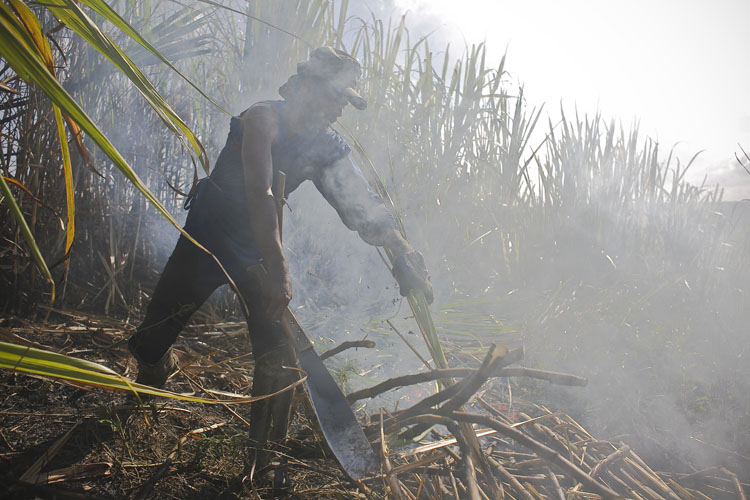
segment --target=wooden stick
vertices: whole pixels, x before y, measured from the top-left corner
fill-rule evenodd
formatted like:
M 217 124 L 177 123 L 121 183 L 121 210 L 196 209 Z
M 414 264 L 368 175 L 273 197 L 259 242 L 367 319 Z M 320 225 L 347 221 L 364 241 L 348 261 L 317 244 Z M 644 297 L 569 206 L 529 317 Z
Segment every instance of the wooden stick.
M 459 412 L 453 412 L 450 417 L 460 421 L 475 423 L 496 429 L 500 433 L 511 438 L 535 452 L 540 456 L 550 461 L 568 473 L 587 487 L 606 498 L 619 499 L 623 497 L 599 481 L 591 477 L 558 452 L 531 438 L 522 432 L 507 425 L 495 419 L 482 415 Z
M 471 376 L 477 373 L 478 369 L 462 368 L 452 368 L 450 369 L 435 369 L 428 372 L 407 375 L 391 378 L 374 386 L 356 391 L 347 395 L 347 400 L 351 403 L 362 399 L 375 397 L 387 391 L 402 387 L 428 382 L 446 377 L 462 378 Z M 523 367 L 504 367 L 507 365 L 518 361 L 521 350 L 517 349 L 509 352 L 499 365 L 494 366 L 489 377 L 511 377 L 522 376 L 544 380 L 560 385 L 573 386 L 585 386 L 589 382 L 585 378 L 570 374 Z
M 513 486 L 514 490 L 520 494 L 525 500 L 536 500 L 531 494 L 520 482 L 516 477 L 508 472 L 501 464 L 490 457 L 488 457 L 488 461 L 492 464 L 499 476 Z
M 609 468 L 612 464 L 625 455 L 630 451 L 630 446 L 625 445 L 620 448 L 608 456 L 602 461 L 596 465 L 594 469 L 591 471 L 590 475 L 595 478 L 600 474 Z
M 424 383 L 445 378 L 462 378 L 471 376 L 477 373 L 478 369 L 462 368 L 454 368 L 450 369 L 435 369 L 428 372 L 407 375 L 391 378 L 374 386 L 350 393 L 346 398 L 350 403 L 367 398 L 372 398 L 390 390 L 402 387 Z M 492 377 L 497 376 L 504 376 L 495 374 L 501 372 L 505 365 L 518 361 L 522 355 L 522 349 L 516 349 L 509 352 L 493 369 Z
M 402 493 L 400 484 L 397 473 L 392 473 L 391 465 L 388 456 L 383 429 L 383 411 L 381 407 L 380 414 L 380 449 L 384 467 L 386 473 L 385 478 L 386 482 L 390 488 L 395 500 L 402 500 Z
M 473 375 L 464 380 L 461 388 L 458 393 L 445 403 L 438 412 L 438 414 L 446 415 L 464 405 L 481 387 L 486 382 L 490 375 L 490 371 L 493 366 L 508 353 L 507 347 L 503 345 L 499 346 L 492 344 L 479 370 Z
M 733 472 L 721 466 L 720 470 L 725 474 L 730 477 L 732 481 L 738 495 L 739 500 L 747 500 L 742 486 L 737 475 Z
M 355 348 L 372 348 L 376 347 L 376 343 L 374 341 L 363 339 L 364 340 L 352 341 L 346 341 L 331 349 L 321 354 L 319 357 L 321 361 L 329 358 L 335 355 L 348 349 Z
M 430 411 L 433 407 L 455 395 L 461 388 L 460 382 L 428 397 L 408 408 L 402 411 L 396 416 L 390 417 L 385 423 L 385 428 L 387 433 L 393 432 L 394 430 L 405 426 L 401 422 L 417 415 Z M 369 428 L 366 433 L 374 434 Z

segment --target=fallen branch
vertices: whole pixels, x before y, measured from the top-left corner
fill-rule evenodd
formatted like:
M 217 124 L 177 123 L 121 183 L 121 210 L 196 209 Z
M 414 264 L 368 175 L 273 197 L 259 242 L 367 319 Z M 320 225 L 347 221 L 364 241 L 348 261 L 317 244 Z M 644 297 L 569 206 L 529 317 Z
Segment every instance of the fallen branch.
M 377 345 L 374 341 L 368 340 L 362 339 L 364 340 L 352 341 L 346 341 L 331 349 L 322 353 L 319 357 L 321 361 L 327 359 L 348 349 L 355 348 L 373 348 Z
M 504 357 L 508 352 L 505 346 L 498 347 L 493 344 L 483 362 L 482 367 L 470 376 L 419 402 L 390 419 L 386 426 L 386 432 L 389 433 L 404 426 L 398 422 L 430 411 L 436 406 L 444 401 L 453 401 L 451 405 L 452 409 L 459 409 L 481 386 L 486 380 L 493 367 L 504 362 Z M 424 432 L 429 427 L 422 424 L 406 431 L 400 438 L 404 439 L 410 439 Z M 474 447 L 478 447 L 475 436 L 469 436 L 468 440 L 473 438 Z
M 349 393 L 346 397 L 350 404 L 363 399 L 376 397 L 390 390 L 446 378 L 465 378 L 476 374 L 478 370 L 469 368 L 451 368 L 449 369 L 438 369 L 422 373 L 405 375 L 389 379 L 373 386 Z M 524 367 L 506 367 L 520 360 L 523 354 L 523 349 L 516 349 L 511 351 L 503 358 L 503 362 L 493 367 L 489 376 L 490 378 L 501 377 L 517 377 L 521 376 L 545 380 L 558 385 L 575 386 L 586 386 L 589 381 L 585 378 L 571 374 Z
M 507 347 L 503 345 L 499 346 L 492 344 L 481 366 L 477 372 L 463 381 L 462 386 L 455 396 L 450 399 L 442 406 L 438 412 L 441 415 L 446 415 L 464 405 L 481 387 L 490 377 L 492 368 L 506 356 L 508 352 Z

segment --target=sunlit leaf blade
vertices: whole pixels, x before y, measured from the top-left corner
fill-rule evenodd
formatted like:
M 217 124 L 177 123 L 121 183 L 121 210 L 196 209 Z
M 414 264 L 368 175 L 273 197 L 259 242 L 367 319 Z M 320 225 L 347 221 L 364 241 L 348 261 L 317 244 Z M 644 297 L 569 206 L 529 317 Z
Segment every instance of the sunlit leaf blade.
M 27 42 L 28 35 L 24 36 L 17 21 L 10 11 L 4 4 L 0 3 L 0 45 L 8 49 L 4 56 L 7 61 L 17 74 L 26 80 L 37 84 L 54 103 L 58 105 L 71 119 L 75 120 L 124 175 L 169 222 L 173 225 L 187 238 L 205 252 L 211 254 L 207 250 L 182 229 L 178 223 L 141 180 L 125 160 L 76 102 L 50 73 L 36 53 L 31 50 Z
M 46 95 L 71 119 L 78 123 L 82 128 L 125 176 L 164 217 L 185 237 L 203 251 L 211 255 L 226 277 L 231 287 L 237 292 L 237 286 L 218 259 L 184 230 L 148 188 L 101 131 L 47 69 L 36 50 L 32 48 L 34 44 L 29 35 L 17 18 L 5 4 L 0 3 L 0 46 L 8 50 L 4 57 L 8 63 L 20 77 L 27 81 L 37 84 Z M 240 295 L 240 304 L 246 311 L 246 306 Z M 89 23 L 87 27 L 92 28 L 101 35 L 97 28 Z M 156 92 L 157 98 L 163 102 L 163 98 Z M 126 68 L 134 69 L 129 63 Z M 148 88 L 153 89 L 148 83 Z M 135 68 L 138 74 L 141 72 Z
M 107 367 L 100 364 L 45 350 L 32 347 L 28 347 L 6 342 L 0 342 L 0 368 L 48 377 L 67 380 L 91 386 L 112 390 L 133 392 L 193 402 L 208 404 L 231 404 L 248 403 L 258 399 L 239 395 L 229 400 L 210 399 L 180 394 L 135 383 L 126 379 Z
M 73 243 L 75 234 L 75 205 L 71 161 L 66 136 L 63 118 L 59 105 L 52 105 L 59 139 L 64 172 L 66 192 L 67 215 L 65 255 L 65 265 L 66 271 L 69 260 L 69 253 Z M 33 41 L 39 55 L 45 63 L 51 75 L 56 76 L 54 61 L 51 49 L 41 29 L 41 24 L 31 10 L 19 0 L 9 0 L 12 6 Z
M 416 321 L 425 339 L 429 351 L 438 368 L 448 368 L 447 360 L 436 330 L 430 310 L 423 292 L 410 292 L 408 300 Z M 366 176 L 373 190 L 376 191 L 393 214 L 398 224 L 403 237 L 406 238 L 405 229 L 403 223 L 403 219 L 379 174 L 370 160 L 361 144 L 354 135 L 345 129 L 353 141 L 355 148 L 362 157 L 367 168 L 368 175 Z M 386 251 L 392 267 L 395 257 L 391 252 Z
M 67 0 L 49 0 L 44 4 L 54 15 L 85 40 L 105 57 L 126 76 L 129 78 L 164 123 L 182 140 L 186 139 L 196 154 L 204 169 L 208 173 L 209 166 L 207 156 L 202 144 L 187 125 L 167 103 L 141 71 L 119 47 L 107 36 L 96 25 L 74 2 Z
M 174 71 L 211 103 L 224 113 L 232 115 L 208 95 L 196 84 L 185 75 L 177 68 L 150 43 L 105 2 L 100 0 L 83 0 L 80 2 L 88 6 L 129 36 Z
M 0 189 L 6 202 L 8 205 L 19 227 L 34 258 L 42 273 L 50 283 L 51 287 L 51 296 L 50 303 L 53 303 L 55 299 L 55 284 L 50 272 L 31 231 L 15 199 L 10 191 L 9 187 L 3 176 L 0 176 Z
M 67 143 L 63 117 L 59 106 L 53 105 L 57 127 L 63 164 L 65 184 L 67 213 L 65 256 L 65 265 L 66 271 L 68 265 L 70 252 L 75 236 L 75 194 L 74 190 L 72 170 L 69 148 Z

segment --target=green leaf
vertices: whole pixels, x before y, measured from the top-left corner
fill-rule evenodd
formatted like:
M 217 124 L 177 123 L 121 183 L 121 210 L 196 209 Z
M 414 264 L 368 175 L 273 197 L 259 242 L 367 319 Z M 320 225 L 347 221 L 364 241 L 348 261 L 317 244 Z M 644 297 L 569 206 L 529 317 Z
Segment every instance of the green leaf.
M 218 259 L 184 230 L 142 181 L 117 150 L 77 103 L 60 84 L 46 66 L 27 30 L 6 4 L 0 2 L 0 45 L 5 49 L 4 56 L 7 62 L 19 76 L 28 82 L 33 82 L 71 119 L 75 121 L 91 138 L 125 176 L 179 232 L 200 249 L 212 257 L 225 275 L 233 289 L 237 290 L 236 285 Z M 37 261 L 45 274 L 51 278 L 44 260 L 39 252 Z M 16 217 L 20 224 L 25 225 L 25 221 L 21 222 L 23 218 L 13 198 L 9 197 L 10 203 L 16 207 L 18 213 Z M 27 241 L 31 241 L 32 252 L 36 246 L 31 233 L 26 225 Z M 3 189 L 9 193 L 8 187 L 3 179 Z M 246 309 L 245 302 L 241 300 L 242 307 Z M 164 100 L 157 93 L 158 99 Z
M 187 125 L 167 103 L 141 71 L 119 47 L 105 34 L 98 27 L 80 8 L 77 4 L 69 0 L 47 0 L 44 5 L 62 22 L 78 34 L 105 57 L 126 76 L 129 78 L 167 127 L 171 130 L 182 140 L 186 139 L 201 163 L 204 169 L 208 174 L 209 168 L 208 158 L 202 144 Z
M 0 176 L 0 189 L 6 202 L 9 206 L 10 210 L 15 218 L 31 252 L 40 269 L 51 285 L 51 296 L 50 303 L 53 303 L 55 299 L 55 284 L 50 272 L 38 246 L 22 213 L 5 180 L 4 176 Z
M 224 113 L 231 115 L 231 113 L 226 110 L 213 99 L 209 96 L 197 85 L 181 72 L 141 35 L 116 12 L 102 0 L 81 0 L 82 3 L 88 6 L 110 22 L 142 46 L 174 71 L 211 103 Z
M 206 404 L 232 404 L 249 403 L 260 398 L 233 394 L 231 399 L 210 399 L 181 394 L 140 384 L 130 381 L 104 365 L 47 350 L 23 346 L 6 342 L 0 342 L 0 368 L 8 369 L 13 371 L 72 381 L 86 385 L 119 391 L 126 391 Z M 289 390 L 303 382 L 302 378 L 284 390 Z

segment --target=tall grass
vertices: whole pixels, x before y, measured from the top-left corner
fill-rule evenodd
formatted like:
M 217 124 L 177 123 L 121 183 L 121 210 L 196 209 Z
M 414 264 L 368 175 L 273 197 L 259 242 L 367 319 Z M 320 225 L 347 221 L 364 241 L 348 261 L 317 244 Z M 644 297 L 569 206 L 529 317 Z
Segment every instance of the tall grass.
M 341 124 L 364 164 L 371 164 L 385 183 L 397 210 L 404 214 L 407 233 L 417 248 L 425 248 L 434 274 L 452 273 L 452 281 L 462 293 L 509 291 L 545 273 L 559 255 L 584 240 L 598 256 L 595 266 L 617 266 L 620 259 L 635 259 L 647 249 L 667 262 L 677 247 L 698 247 L 693 259 L 702 259 L 699 269 L 711 269 L 718 257 L 733 259 L 721 245 L 714 213 L 722 192 L 684 182 L 686 166 L 671 156 L 665 161 L 657 144 L 598 116 L 568 119 L 547 124 L 546 139 L 539 145 L 530 142 L 543 110 L 528 107 L 522 90 L 506 82 L 505 59 L 490 67 L 484 45 L 467 47 L 459 57 L 451 47 L 432 48 L 429 36 L 413 40 L 405 18 L 387 21 L 347 18 L 347 2 L 298 1 L 292 2 L 253 2 L 245 15 L 207 3 L 184 9 L 161 3 L 120 2 L 113 5 L 158 49 L 212 98 L 228 109 L 242 95 L 271 94 L 312 46 L 330 43 L 353 52 L 364 64 L 363 90 L 371 104 L 364 113 L 347 113 Z M 164 258 L 161 238 L 139 193 L 118 181 L 112 164 L 92 149 L 91 169 L 74 149 L 73 158 L 80 233 L 73 256 L 78 266 L 93 270 L 85 283 L 73 279 L 70 303 L 136 313 L 145 298 L 137 283 L 154 278 L 153 262 Z M 169 135 L 123 75 L 113 71 L 90 45 L 63 29 L 53 34 L 67 58 L 60 61 L 60 78 L 108 134 L 144 182 L 170 211 L 175 211 L 194 180 L 194 169 L 180 142 Z M 14 91 L 0 94 L 4 104 L 3 134 L 4 171 L 35 195 L 18 194 L 32 232 L 40 235 L 46 257 L 53 262 L 63 255 L 63 233 L 59 232 L 60 209 L 65 206 L 59 169 L 40 167 L 60 162 L 53 124 L 46 120 L 46 101 L 33 86 L 17 84 Z M 215 158 L 226 128 L 227 115 L 158 62 L 148 50 L 112 28 L 112 35 L 139 64 L 171 105 L 207 144 L 209 156 Z M 8 222 L 4 227 L 4 279 L 8 308 L 36 302 L 39 288 L 17 230 Z M 448 230 L 457 243 L 441 254 L 434 243 L 435 224 Z M 10 83 L 18 81 L 7 66 L 1 75 Z M 706 226 L 703 233 L 688 230 L 696 224 Z

